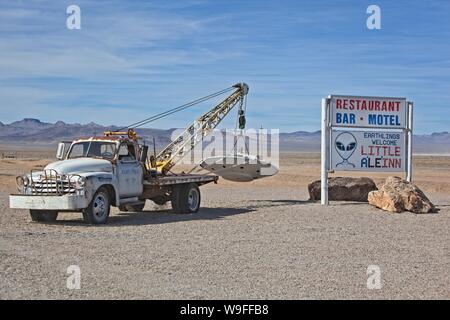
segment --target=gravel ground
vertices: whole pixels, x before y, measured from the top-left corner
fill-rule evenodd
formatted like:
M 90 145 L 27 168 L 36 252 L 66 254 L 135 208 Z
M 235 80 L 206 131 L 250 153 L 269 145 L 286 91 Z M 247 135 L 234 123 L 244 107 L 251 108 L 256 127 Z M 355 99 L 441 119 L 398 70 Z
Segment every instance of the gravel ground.
M 170 207 L 158 207 L 148 202 L 145 213 L 121 213 L 114 209 L 109 224 L 102 226 L 88 226 L 83 223 L 80 214 L 65 213 L 55 224 L 31 223 L 27 211 L 8 209 L 7 192 L 0 192 L 0 299 L 58 298 L 193 299 L 245 299 L 249 298 L 290 299 L 318 298 L 419 299 L 450 298 L 450 226 L 450 200 L 442 196 L 431 197 L 441 210 L 438 214 L 416 215 L 411 213 L 391 214 L 374 208 L 367 204 L 349 203 L 333 203 L 329 208 L 305 201 L 307 193 L 292 187 L 245 187 L 237 189 L 221 184 L 202 187 L 202 210 L 195 215 L 177 215 L 170 213 Z M 381 272 L 382 288 L 374 291 L 366 288 L 368 265 L 379 265 Z M 69 290 L 66 286 L 68 265 L 78 265 L 81 270 L 81 290 Z

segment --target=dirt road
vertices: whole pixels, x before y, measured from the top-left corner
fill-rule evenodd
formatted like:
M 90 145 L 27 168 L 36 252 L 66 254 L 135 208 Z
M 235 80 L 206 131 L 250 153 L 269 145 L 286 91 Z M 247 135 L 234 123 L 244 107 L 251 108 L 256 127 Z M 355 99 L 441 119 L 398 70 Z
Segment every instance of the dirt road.
M 62 214 L 55 224 L 31 223 L 27 211 L 9 209 L 7 195 L 14 190 L 13 180 L 15 175 L 33 166 L 43 165 L 42 160 L 30 161 L 9 160 L 0 162 L 0 298 L 80 298 L 171 299 L 175 298 L 210 299 L 280 298 L 284 299 L 327 298 L 450 298 L 450 203 L 448 170 L 439 170 L 450 163 L 448 158 L 434 168 L 428 160 L 421 168 L 418 160 L 416 176 L 440 210 L 438 214 L 425 215 L 385 213 L 366 204 L 352 203 L 333 203 L 328 208 L 307 201 L 306 183 L 318 176 L 318 159 L 316 155 L 284 155 L 281 172 L 278 176 L 239 186 L 228 182 L 202 187 L 202 210 L 195 215 L 177 215 L 170 213 L 170 207 L 159 207 L 148 202 L 144 213 L 121 213 L 114 209 L 109 224 L 102 226 L 86 226 L 77 213 Z M 69 290 L 66 286 L 69 265 L 78 265 L 81 271 L 81 290 Z M 380 266 L 382 289 L 367 289 L 367 269 L 369 265 Z

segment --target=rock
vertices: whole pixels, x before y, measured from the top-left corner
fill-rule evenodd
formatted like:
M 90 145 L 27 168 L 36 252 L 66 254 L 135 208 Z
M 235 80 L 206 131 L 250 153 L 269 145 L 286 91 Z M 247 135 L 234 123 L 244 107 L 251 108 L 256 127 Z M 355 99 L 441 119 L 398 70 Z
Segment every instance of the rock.
M 367 202 L 369 192 L 378 189 L 372 179 L 365 177 L 358 178 L 344 177 L 334 177 L 328 179 L 328 194 L 329 200 L 352 201 Z M 310 200 L 321 200 L 321 181 L 317 180 L 308 185 L 308 189 L 310 197 Z
M 436 208 L 421 190 L 414 184 L 406 181 L 399 177 L 394 177 L 392 176 L 387 178 L 385 182 L 379 190 L 370 192 L 368 196 L 368 202 L 377 207 L 387 211 L 396 212 L 410 211 L 416 213 L 425 213 L 436 212 Z

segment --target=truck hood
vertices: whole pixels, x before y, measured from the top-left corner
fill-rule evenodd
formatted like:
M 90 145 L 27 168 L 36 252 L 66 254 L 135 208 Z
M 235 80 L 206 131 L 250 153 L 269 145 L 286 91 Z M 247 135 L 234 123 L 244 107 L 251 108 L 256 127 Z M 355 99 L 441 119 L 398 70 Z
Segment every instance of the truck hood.
M 71 159 L 60 161 L 54 162 L 49 164 L 44 168 L 45 170 L 50 169 L 56 170 L 60 174 L 78 174 L 86 172 L 112 172 L 112 165 L 110 161 L 101 159 L 85 158 L 77 158 L 75 159 Z

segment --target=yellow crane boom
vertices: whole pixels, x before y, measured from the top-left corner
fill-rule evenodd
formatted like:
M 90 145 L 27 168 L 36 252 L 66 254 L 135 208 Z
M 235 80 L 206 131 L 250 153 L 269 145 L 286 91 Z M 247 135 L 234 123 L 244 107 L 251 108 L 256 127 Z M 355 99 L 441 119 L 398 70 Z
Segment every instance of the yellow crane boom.
M 224 100 L 190 124 L 183 132 L 159 153 L 151 164 L 152 167 L 163 174 L 167 173 L 170 169 L 197 145 L 206 136 L 207 136 L 238 103 L 240 104 L 240 111 L 241 119 L 244 119 L 242 108 L 249 89 L 248 85 L 244 83 L 239 83 L 232 86 L 236 89 Z

